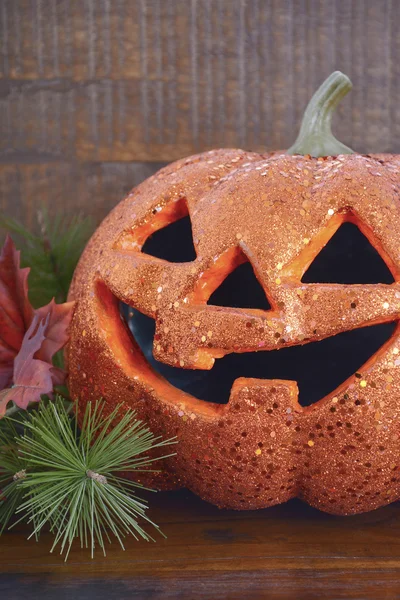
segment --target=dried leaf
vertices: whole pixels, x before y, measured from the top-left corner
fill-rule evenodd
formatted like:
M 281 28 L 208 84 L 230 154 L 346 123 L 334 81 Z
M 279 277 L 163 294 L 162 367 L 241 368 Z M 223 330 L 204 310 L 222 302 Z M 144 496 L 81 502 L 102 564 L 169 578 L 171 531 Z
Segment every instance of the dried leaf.
M 29 269 L 20 269 L 20 254 L 8 235 L 0 256 L 0 391 L 0 417 L 4 415 L 8 403 L 12 401 L 21 408 L 26 408 L 30 402 L 39 402 L 41 395 L 51 393 L 54 386 L 63 384 L 66 373 L 52 364 L 53 355 L 64 346 L 68 339 L 67 331 L 72 317 L 74 303 L 56 304 L 53 299 L 48 305 L 35 311 L 29 302 L 27 280 Z
M 48 317 L 48 324 L 45 333 L 45 339 L 35 358 L 51 363 L 54 354 L 60 350 L 65 345 L 68 340 L 68 336 L 67 331 L 71 321 L 73 313 L 74 302 L 60 304 L 56 304 L 54 299 L 47 305 L 37 310 L 36 313 L 41 319 Z
M 1 359 L 1 348 L 0 350 L 0 390 L 4 389 L 10 385 L 12 381 L 13 369 L 13 362 L 14 358 L 13 357 L 9 360 Z
M 0 348 L 10 350 L 14 350 L 16 354 L 21 346 L 24 335 L 31 322 L 34 312 L 32 307 L 28 299 L 28 290 L 27 279 L 29 272 L 29 268 L 20 269 L 20 252 L 16 250 L 15 246 L 10 236 L 7 236 L 6 240 L 0 255 Z
M 29 328 L 25 335 L 20 351 L 15 359 L 13 377 L 14 384 L 12 388 L 4 390 L 0 394 L 0 417 L 5 415 L 8 403 L 12 400 L 19 408 L 26 409 L 30 403 L 40 401 L 41 395 L 51 393 L 53 388 L 52 374 L 51 376 L 52 365 L 39 359 L 34 358 L 35 355 L 41 348 L 46 336 L 45 332 L 49 324 L 50 318 L 50 312 L 47 317 L 41 321 L 39 315 L 35 315 Z

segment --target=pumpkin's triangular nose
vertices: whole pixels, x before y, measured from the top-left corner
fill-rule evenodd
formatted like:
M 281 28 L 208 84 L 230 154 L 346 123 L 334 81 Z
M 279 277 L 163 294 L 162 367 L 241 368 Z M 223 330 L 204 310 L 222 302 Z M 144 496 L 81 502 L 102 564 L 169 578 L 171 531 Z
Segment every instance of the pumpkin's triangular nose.
M 208 301 L 208 304 L 212 305 L 239 308 L 250 308 L 266 310 L 270 310 L 271 306 L 262 287 L 255 274 L 250 262 L 245 262 L 234 269 L 223 281 L 217 289 L 213 292 Z

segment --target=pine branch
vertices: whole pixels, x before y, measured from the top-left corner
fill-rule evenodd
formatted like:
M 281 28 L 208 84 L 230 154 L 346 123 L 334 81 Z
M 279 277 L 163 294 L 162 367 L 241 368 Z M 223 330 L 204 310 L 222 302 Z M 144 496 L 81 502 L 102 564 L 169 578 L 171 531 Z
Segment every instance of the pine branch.
M 136 539 L 154 540 L 142 526 L 147 524 L 159 531 L 158 527 L 146 516 L 147 504 L 134 493 L 136 489 L 144 489 L 141 484 L 120 477 L 120 472 L 139 472 L 150 467 L 157 459 L 149 457 L 149 450 L 160 449 L 174 441 L 155 438 L 148 428 L 135 418 L 135 413 L 131 411 L 124 412 L 119 406 L 109 415 L 103 414 L 104 402 L 87 403 L 80 430 L 61 399 L 54 403 L 42 404 L 23 421 L 25 433 L 17 442 L 17 452 L 14 444 L 13 455 L 21 457 L 25 476 L 19 478 L 14 487 L 18 492 L 18 496 L 7 510 L 6 516 L 10 517 L 17 505 L 16 513 L 33 525 L 33 536 L 38 536 L 46 524 L 55 536 L 52 552 L 59 544 L 61 553 L 65 553 L 67 558 L 74 540 L 78 538 L 82 546 L 90 548 L 92 556 L 97 545 L 105 552 L 105 540 L 110 541 L 110 533 L 114 535 L 123 549 L 123 539 L 130 534 Z M 8 480 L 17 473 L 14 469 L 21 465 L 13 462 L 7 470 Z M 25 499 L 20 503 L 21 490 Z
M 21 503 L 23 498 L 24 492 L 18 483 L 26 476 L 26 460 L 19 454 L 17 443 L 18 434 L 14 423 L 8 418 L 8 422 L 0 421 L 0 524 L 0 536 L 3 531 Z
M 22 265 L 31 267 L 29 279 L 29 297 L 34 307 L 44 306 L 54 297 L 58 303 L 65 301 L 76 265 L 85 246 L 93 230 L 93 224 L 91 219 L 80 216 L 65 217 L 60 215 L 50 218 L 48 212 L 44 209 L 37 212 L 37 221 L 40 231 L 37 235 L 29 231 L 20 222 L 0 215 L 0 228 L 12 234 L 18 238 L 18 244 L 22 251 Z

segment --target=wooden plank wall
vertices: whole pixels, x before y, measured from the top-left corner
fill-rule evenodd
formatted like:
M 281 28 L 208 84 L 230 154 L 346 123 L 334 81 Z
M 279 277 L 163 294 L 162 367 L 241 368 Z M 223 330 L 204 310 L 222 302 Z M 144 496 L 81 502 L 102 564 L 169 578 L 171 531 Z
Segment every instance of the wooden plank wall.
M 400 151 L 400 3 L 396 0 L 0 0 L 0 210 L 32 224 L 37 206 L 44 204 L 55 210 L 75 211 L 79 209 L 100 219 L 127 190 L 168 161 L 212 147 L 237 146 L 255 149 L 285 148 L 292 143 L 305 105 L 316 86 L 334 69 L 344 70 L 353 80 L 355 89 L 340 107 L 335 128 L 342 141 L 361 151 Z

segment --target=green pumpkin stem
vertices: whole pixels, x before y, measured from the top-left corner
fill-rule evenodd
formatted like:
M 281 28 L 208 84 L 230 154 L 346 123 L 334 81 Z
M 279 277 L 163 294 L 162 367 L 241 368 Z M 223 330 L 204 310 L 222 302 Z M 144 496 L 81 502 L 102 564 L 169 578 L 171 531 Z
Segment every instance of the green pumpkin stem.
M 333 112 L 339 102 L 352 89 L 352 84 L 349 78 L 339 71 L 335 71 L 326 79 L 314 94 L 306 108 L 303 118 L 299 134 L 295 142 L 287 152 L 290 156 L 295 154 L 310 155 L 314 157 L 333 156 L 355 152 L 337 140 L 332 133 L 331 128 L 331 123 Z

